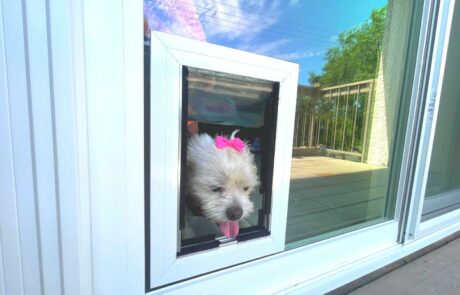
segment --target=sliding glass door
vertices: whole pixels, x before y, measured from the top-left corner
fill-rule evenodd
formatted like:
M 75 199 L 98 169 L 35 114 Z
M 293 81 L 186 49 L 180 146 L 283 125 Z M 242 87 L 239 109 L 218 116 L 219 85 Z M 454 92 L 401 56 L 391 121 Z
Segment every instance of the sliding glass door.
M 460 208 L 460 100 L 460 84 L 458 81 L 460 74 L 460 3 L 457 2 L 455 6 L 447 54 L 444 76 L 442 82 L 442 88 L 433 144 L 429 169 L 424 203 L 422 215 L 422 221 L 430 219 L 451 211 Z
M 394 220 L 397 197 L 397 185 L 402 162 L 394 159 L 402 157 L 402 149 L 395 148 L 396 143 L 403 142 L 409 110 L 408 105 L 411 98 L 410 90 L 415 61 L 420 17 L 422 6 L 412 1 L 389 1 L 381 6 L 376 5 L 365 22 L 340 34 L 337 46 L 328 49 L 321 75 L 310 74 L 311 88 L 299 86 L 293 144 L 290 191 L 286 235 L 287 250 L 388 221 Z

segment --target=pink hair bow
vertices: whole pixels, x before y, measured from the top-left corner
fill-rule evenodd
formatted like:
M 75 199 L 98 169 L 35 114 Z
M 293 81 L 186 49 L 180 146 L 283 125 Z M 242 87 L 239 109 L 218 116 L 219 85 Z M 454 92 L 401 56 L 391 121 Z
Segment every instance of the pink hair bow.
M 241 152 L 243 149 L 245 145 L 245 143 L 239 138 L 229 139 L 225 137 L 221 136 L 217 136 L 215 139 L 216 144 L 217 148 L 221 149 L 229 147 L 234 149 L 238 152 Z

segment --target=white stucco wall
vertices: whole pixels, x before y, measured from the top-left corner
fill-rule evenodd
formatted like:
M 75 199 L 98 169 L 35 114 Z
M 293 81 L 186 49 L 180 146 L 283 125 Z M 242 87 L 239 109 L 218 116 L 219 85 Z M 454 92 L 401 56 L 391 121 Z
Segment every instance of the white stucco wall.
M 384 37 L 383 50 L 380 60 L 377 78 L 376 77 L 374 92 L 374 101 L 371 110 L 369 125 L 369 137 L 366 162 L 370 164 L 386 167 L 388 164 L 389 154 L 395 132 L 394 131 L 400 99 L 410 99 L 400 97 L 404 71 L 405 58 L 406 49 L 405 42 L 408 38 L 410 19 L 411 1 L 389 1 L 387 15 L 387 20 Z

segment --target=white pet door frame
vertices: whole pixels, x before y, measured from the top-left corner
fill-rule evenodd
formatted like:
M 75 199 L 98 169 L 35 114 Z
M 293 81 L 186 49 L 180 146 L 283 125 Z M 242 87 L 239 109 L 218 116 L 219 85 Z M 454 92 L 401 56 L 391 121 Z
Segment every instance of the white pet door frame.
M 298 65 L 284 61 L 162 33 L 151 31 L 150 117 L 150 196 L 147 203 L 149 207 L 149 231 L 147 235 L 147 278 L 151 278 L 147 288 L 154 289 L 178 281 L 282 251 L 284 247 L 288 200 L 292 146 L 298 73 Z M 182 74 L 183 66 L 265 80 L 279 83 L 279 93 L 272 189 L 271 210 L 269 221 L 270 235 L 232 244 L 206 251 L 178 257 L 177 252 L 180 239 L 178 233 L 179 215 L 181 136 L 181 131 Z

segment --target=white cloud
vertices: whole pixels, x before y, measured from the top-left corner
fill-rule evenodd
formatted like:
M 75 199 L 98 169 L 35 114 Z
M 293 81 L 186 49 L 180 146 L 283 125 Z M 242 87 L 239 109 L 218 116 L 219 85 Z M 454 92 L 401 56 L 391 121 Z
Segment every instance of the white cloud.
M 271 56 L 276 52 L 282 47 L 292 41 L 288 39 L 280 39 L 275 41 L 259 44 L 261 43 L 247 43 L 238 47 L 239 49 L 259 54 L 263 55 L 267 55 Z
M 207 37 L 218 37 L 230 40 L 238 38 L 249 40 L 268 28 L 278 22 L 280 10 L 279 0 L 275 1 L 261 0 L 257 1 L 231 0 L 196 0 L 195 3 L 197 12 L 206 33 Z
M 280 39 L 275 41 L 264 43 L 246 43 L 237 47 L 239 49 L 247 51 L 280 59 L 292 61 L 311 57 L 323 55 L 325 51 L 317 50 L 304 50 L 289 52 L 280 52 L 282 48 L 285 48 L 287 44 L 294 41 L 290 39 Z
M 317 51 L 305 50 L 303 51 L 299 51 L 288 53 L 283 53 L 274 55 L 274 57 L 285 60 L 297 60 L 299 59 L 311 57 L 318 56 L 322 55 L 324 53 L 321 51 Z

